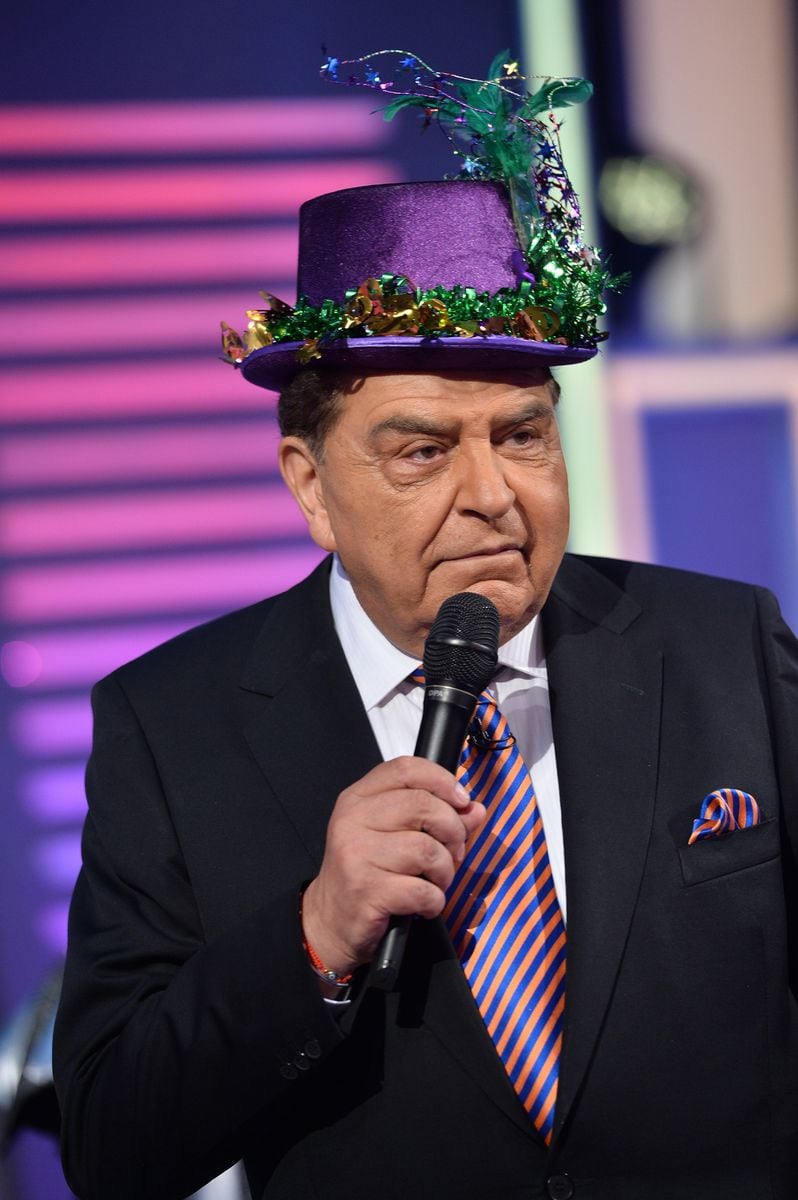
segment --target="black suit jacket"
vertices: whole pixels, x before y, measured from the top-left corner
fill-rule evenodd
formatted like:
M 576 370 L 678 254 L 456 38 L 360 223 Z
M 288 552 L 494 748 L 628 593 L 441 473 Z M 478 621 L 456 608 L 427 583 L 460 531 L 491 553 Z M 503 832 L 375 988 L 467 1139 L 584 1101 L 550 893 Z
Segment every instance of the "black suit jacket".
M 320 866 L 328 816 L 339 792 L 379 761 L 378 750 L 332 625 L 326 563 L 293 591 L 185 634 L 98 684 L 84 861 L 71 913 L 71 943 L 54 1050 L 67 1179 L 84 1200 L 177 1200 L 239 1157 L 245 1157 L 254 1198 L 389 1198 L 589 1196 L 598 1200 L 787 1200 L 798 1194 L 798 1025 L 788 971 L 796 959 L 795 855 L 798 838 L 798 652 L 769 594 L 746 586 L 639 565 L 566 557 L 542 615 L 567 855 L 568 931 L 566 1024 L 553 1145 L 547 1151 L 520 1106 L 492 1047 L 440 921 L 415 923 L 398 988 L 388 997 L 364 987 L 342 1018 L 323 1003 L 301 947 L 297 894 Z M 767 819 L 757 828 L 687 847 L 703 795 L 725 785 L 755 794 Z

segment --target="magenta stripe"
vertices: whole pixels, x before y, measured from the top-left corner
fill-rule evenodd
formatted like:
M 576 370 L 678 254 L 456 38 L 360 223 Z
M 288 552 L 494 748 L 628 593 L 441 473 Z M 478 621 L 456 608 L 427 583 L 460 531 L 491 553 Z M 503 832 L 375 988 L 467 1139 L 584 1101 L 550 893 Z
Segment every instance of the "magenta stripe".
M 11 688 L 24 688 L 36 685 L 41 676 L 43 664 L 38 648 L 26 640 L 13 639 L 4 643 L 0 649 L 0 673 Z
M 196 618 L 184 618 L 167 622 L 137 622 L 133 624 L 122 624 L 109 628 L 100 627 L 87 630 L 61 630 L 57 632 L 33 632 L 21 635 L 25 642 L 39 659 L 39 674 L 27 685 L 31 691 L 61 687 L 73 687 L 90 683 L 124 663 L 196 624 Z
M 0 287 L 10 289 L 55 289 L 109 286 L 119 290 L 127 286 L 153 283 L 230 282 L 240 279 L 255 290 L 265 279 L 292 278 L 296 272 L 297 236 L 294 226 L 285 229 L 264 227 L 221 231 L 217 228 L 165 233 L 127 233 L 31 237 L 20 237 L 5 245 L 0 260 Z
M 219 216 L 282 216 L 293 219 L 300 204 L 323 192 L 368 184 L 395 182 L 398 172 L 390 163 L 379 159 L 338 159 L 321 162 L 293 162 L 283 165 L 238 162 L 221 165 L 61 169 L 49 171 L 5 171 L 0 192 L 0 221 L 31 225 L 57 222 L 130 220 L 140 222 L 157 219 Z
M 92 721 L 88 695 L 77 699 L 41 700 L 33 701 L 20 706 L 13 711 L 9 722 L 12 741 L 24 754 L 41 756 L 72 755 L 85 754 L 90 746 Z
M 325 99 L 266 100 L 261 98 L 122 103 L 9 106 L 0 108 L 0 153 L 22 156 L 89 153 L 120 154 L 149 152 L 194 153 L 201 151 L 252 151 L 256 149 L 327 149 L 385 142 L 391 130 L 371 115 L 373 103 L 357 98 L 332 97 Z
M 98 432 L 8 435 L 0 445 L 0 481 L 6 488 L 136 481 L 247 474 L 276 468 L 279 431 L 269 414 L 261 418 L 226 424 L 186 424 L 176 428 L 127 428 Z M 248 386 L 238 376 L 234 382 L 242 387 Z
M 231 539 L 262 539 L 277 536 L 304 536 L 306 524 L 292 496 L 281 484 L 180 491 L 155 491 L 117 495 L 99 495 L 88 498 L 7 502 L 0 523 L 0 552 L 20 557 L 50 553 L 89 552 L 100 549 L 148 548 L 161 545 L 215 543 Z
M 29 622 L 127 614 L 197 610 L 218 611 L 242 605 L 281 591 L 302 579 L 319 561 L 323 552 L 312 546 L 302 548 L 130 559 L 59 566 L 34 566 L 10 569 L 6 574 L 2 607 L 3 615 L 10 621 Z
M 37 344 L 37 355 L 46 358 L 65 353 L 104 351 L 158 350 L 173 349 L 181 352 L 198 347 L 207 357 L 204 368 L 210 376 L 224 369 L 233 375 L 234 367 L 212 361 L 220 354 L 220 321 L 224 319 L 234 326 L 245 329 L 247 322 L 245 311 L 258 302 L 258 297 L 242 289 L 234 292 L 194 292 L 184 297 L 166 297 L 160 294 L 138 295 L 134 298 L 113 297 L 102 300 L 72 300 L 59 302 L 58 319 L 48 326 L 48 336 Z M 28 301 L 21 303 L 0 305 L 0 355 L 16 356 L 30 343 L 30 331 L 41 318 L 41 301 Z M 68 405 L 62 392 L 62 407 Z
M 162 415 L 210 411 L 255 412 L 272 411 L 274 395 L 266 390 L 246 384 L 238 372 L 221 362 L 211 362 L 203 355 L 161 362 L 143 362 L 122 358 L 111 364 L 77 366 L 37 364 L 35 372 L 28 368 L 13 368 L 0 373 L 1 389 L 0 422 L 71 421 L 91 417 L 124 417 L 153 414 Z

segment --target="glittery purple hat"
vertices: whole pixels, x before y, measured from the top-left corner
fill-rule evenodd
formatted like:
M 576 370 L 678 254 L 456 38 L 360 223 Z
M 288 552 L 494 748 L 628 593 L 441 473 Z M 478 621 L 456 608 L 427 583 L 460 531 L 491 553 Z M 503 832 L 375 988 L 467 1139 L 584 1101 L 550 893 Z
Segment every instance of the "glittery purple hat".
M 346 306 L 364 282 L 404 276 L 410 289 L 472 289 L 476 293 L 514 292 L 530 277 L 519 248 L 506 187 L 496 182 L 456 180 L 367 186 L 334 192 L 307 201 L 300 210 L 298 293 L 317 309 L 329 301 Z M 541 308 L 526 309 L 533 317 L 524 319 L 518 303 L 521 335 L 493 331 L 489 323 L 450 322 L 446 336 L 415 334 L 412 320 L 386 320 L 373 326 L 355 319 L 342 336 L 311 341 L 277 340 L 236 356 L 247 381 L 278 390 L 308 363 L 319 369 L 350 369 L 365 372 L 421 370 L 430 372 L 454 370 L 503 371 L 583 362 L 596 354 L 595 346 L 576 346 L 546 339 L 534 316 Z M 271 331 L 279 326 L 279 309 L 268 314 Z M 369 300 L 355 301 L 358 316 Z M 412 332 L 392 332 L 407 327 Z

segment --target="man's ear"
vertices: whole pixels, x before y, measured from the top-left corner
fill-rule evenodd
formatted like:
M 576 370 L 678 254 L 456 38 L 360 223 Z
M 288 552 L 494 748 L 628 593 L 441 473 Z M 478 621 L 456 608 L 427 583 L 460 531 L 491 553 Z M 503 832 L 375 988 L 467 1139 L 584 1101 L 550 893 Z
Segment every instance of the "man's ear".
M 305 517 L 311 537 L 324 550 L 333 551 L 337 548 L 326 508 L 322 479 L 318 461 L 306 441 L 293 435 L 281 439 L 278 451 L 278 461 L 282 476 Z

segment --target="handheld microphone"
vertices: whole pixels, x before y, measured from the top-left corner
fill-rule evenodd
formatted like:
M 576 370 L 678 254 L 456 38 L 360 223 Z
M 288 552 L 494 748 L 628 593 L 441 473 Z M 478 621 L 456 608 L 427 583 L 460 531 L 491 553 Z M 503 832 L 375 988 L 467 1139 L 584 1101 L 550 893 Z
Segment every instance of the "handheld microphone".
M 438 763 L 454 774 L 479 696 L 489 683 L 497 668 L 499 625 L 498 611 L 492 601 L 476 593 L 462 592 L 446 599 L 441 606 L 426 641 L 424 651 L 425 693 L 422 719 L 414 754 Z M 370 984 L 387 992 L 394 986 L 401 964 L 410 924 L 410 916 L 393 917 L 389 928 L 381 942 L 371 968 Z

